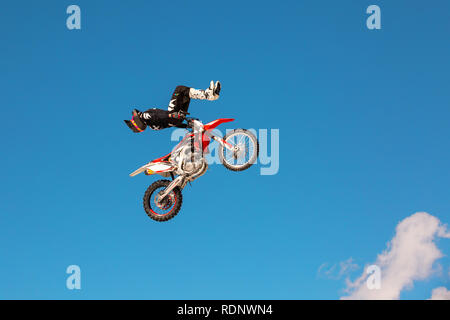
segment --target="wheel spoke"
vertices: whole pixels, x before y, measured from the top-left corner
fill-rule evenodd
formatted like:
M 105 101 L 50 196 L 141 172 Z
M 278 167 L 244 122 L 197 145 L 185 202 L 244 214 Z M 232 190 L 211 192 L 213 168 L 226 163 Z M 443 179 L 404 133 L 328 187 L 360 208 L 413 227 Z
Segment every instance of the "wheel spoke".
M 247 137 L 245 135 L 241 135 L 241 139 L 240 137 L 238 144 L 242 144 L 240 143 L 244 141 L 243 140 Z
M 237 155 L 234 150 L 229 150 L 224 147 L 224 160 L 230 165 L 240 167 L 246 165 L 253 158 L 255 151 L 255 143 L 248 134 L 242 133 L 237 133 L 229 136 L 226 140 L 229 143 L 234 147 L 238 147 Z

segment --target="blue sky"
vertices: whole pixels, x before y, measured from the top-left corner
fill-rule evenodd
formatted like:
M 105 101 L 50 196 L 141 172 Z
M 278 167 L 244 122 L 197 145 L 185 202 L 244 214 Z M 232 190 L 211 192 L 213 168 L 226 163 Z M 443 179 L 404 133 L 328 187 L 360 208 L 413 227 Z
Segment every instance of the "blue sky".
M 52 299 L 339 299 L 345 286 L 343 279 L 333 281 L 317 274 L 322 263 L 334 264 L 352 257 L 361 268 L 349 277 L 358 278 L 365 263 L 373 262 L 386 247 L 400 221 L 418 211 L 426 211 L 446 223 L 450 222 L 449 182 L 450 92 L 449 2 L 441 1 L 432 5 L 417 1 L 150 1 L 3 1 L 0 10 L 0 112 L 1 116 L 0 199 L 0 298 Z M 280 130 L 280 169 L 277 175 L 261 177 L 259 165 L 238 174 L 216 165 L 184 192 L 184 205 L 177 218 L 167 223 L 155 223 L 144 214 L 141 201 L 146 188 L 157 178 L 142 176 L 131 178 L 127 175 L 139 166 L 172 150 L 171 130 L 133 134 L 121 120 L 129 118 L 132 107 L 166 107 L 174 86 L 181 84 L 204 89 L 213 78 L 223 83 L 221 98 L 215 102 L 191 102 L 190 112 L 205 121 L 229 117 L 237 119 L 223 128 L 272 128 Z M 443 271 L 401 293 L 404 299 L 426 299 L 434 287 L 449 286 L 449 258 L 438 259 Z M 367 30 L 365 9 L 372 3 L 382 7 L 382 30 Z M 82 291 L 66 289 L 66 267 L 75 263 L 82 269 Z M 81 6 L 82 30 L 66 29 L 66 9 L 71 3 Z M 437 245 L 444 254 L 450 254 L 450 240 L 442 238 Z

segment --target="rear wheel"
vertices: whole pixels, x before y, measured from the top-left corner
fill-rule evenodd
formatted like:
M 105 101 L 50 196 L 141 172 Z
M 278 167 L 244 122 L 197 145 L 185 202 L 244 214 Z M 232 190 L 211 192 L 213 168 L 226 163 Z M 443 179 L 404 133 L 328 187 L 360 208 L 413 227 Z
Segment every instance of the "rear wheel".
M 249 168 L 256 161 L 259 151 L 259 145 L 256 136 L 249 131 L 244 129 L 236 129 L 224 135 L 226 136 L 222 139 L 233 148 L 231 150 L 222 145 L 219 149 L 219 157 L 224 166 L 228 169 L 234 171 L 241 171 Z
M 143 201 L 144 208 L 148 216 L 152 219 L 160 222 L 167 221 L 171 219 L 177 215 L 181 207 L 182 203 L 182 195 L 181 190 L 177 187 L 172 190 L 165 198 L 158 202 L 158 196 L 164 191 L 171 181 L 167 180 L 159 180 L 150 185 L 146 191 L 144 196 Z

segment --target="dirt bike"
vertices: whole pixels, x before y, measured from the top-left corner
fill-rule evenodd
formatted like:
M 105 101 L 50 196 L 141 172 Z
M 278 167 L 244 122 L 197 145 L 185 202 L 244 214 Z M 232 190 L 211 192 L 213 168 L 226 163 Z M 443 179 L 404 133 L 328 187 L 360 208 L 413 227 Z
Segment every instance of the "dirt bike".
M 259 144 L 257 138 L 250 131 L 243 129 L 235 129 L 229 132 L 222 138 L 213 135 L 213 130 L 222 123 L 234 121 L 228 118 L 215 120 L 206 124 L 197 119 L 184 117 L 188 131 L 184 137 L 169 154 L 154 160 L 146 164 L 130 174 L 131 178 L 143 172 L 147 175 L 159 174 L 164 177 L 171 177 L 172 180 L 159 180 L 150 185 L 146 191 L 143 200 L 144 210 L 150 218 L 157 221 L 167 221 L 175 217 L 181 209 L 182 201 L 182 189 L 189 183 L 203 175 L 208 170 L 208 164 L 204 156 L 209 153 L 208 147 L 213 140 L 219 143 L 218 155 L 221 162 L 227 169 L 234 171 L 241 171 L 249 168 L 256 161 L 259 151 Z

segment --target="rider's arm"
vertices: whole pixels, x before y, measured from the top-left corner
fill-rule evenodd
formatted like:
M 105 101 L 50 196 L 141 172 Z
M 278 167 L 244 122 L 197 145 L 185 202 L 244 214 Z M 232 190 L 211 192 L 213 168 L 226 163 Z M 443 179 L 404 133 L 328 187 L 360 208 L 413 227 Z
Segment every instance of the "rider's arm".
M 171 112 L 173 113 L 168 113 L 168 117 L 169 119 L 168 121 L 170 126 L 175 127 L 182 128 L 186 128 L 190 127 L 185 123 L 182 122 L 185 118 L 185 113 L 181 112 Z

